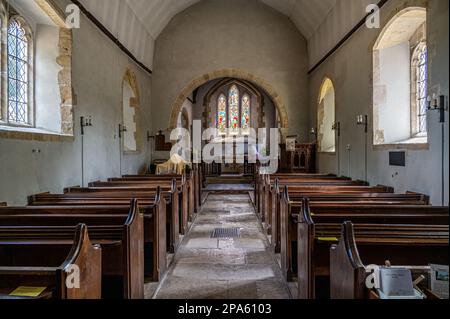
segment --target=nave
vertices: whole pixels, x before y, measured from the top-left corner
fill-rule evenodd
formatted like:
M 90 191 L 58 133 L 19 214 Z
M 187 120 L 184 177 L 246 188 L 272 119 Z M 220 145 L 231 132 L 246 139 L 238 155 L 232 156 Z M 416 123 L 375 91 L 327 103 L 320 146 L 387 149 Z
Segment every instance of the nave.
M 189 232 L 184 239 L 174 260 L 173 265 L 154 298 L 163 299 L 289 299 L 290 295 L 285 281 L 282 277 L 279 266 L 273 253 L 269 248 L 269 243 L 256 214 L 249 196 L 245 193 L 241 195 L 231 194 L 212 194 L 206 197 L 206 201 L 201 211 L 196 218 Z M 238 237 L 210 238 L 215 229 L 231 229 L 236 227 L 239 231 Z M 239 185 L 228 185 L 232 189 L 240 188 Z
M 0 0 L 0 261 L 0 299 L 62 299 L 145 300 L 152 305 L 164 299 L 288 299 L 298 312 L 298 300 L 361 299 L 449 299 L 449 167 L 448 46 L 449 0 Z

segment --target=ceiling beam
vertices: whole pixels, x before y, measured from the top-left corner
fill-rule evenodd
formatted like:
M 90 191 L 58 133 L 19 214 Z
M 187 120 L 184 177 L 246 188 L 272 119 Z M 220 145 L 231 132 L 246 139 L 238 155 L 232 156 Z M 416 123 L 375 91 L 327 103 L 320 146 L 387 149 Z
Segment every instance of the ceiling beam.
M 372 10 L 351 29 L 338 43 L 338 44 L 334 47 L 317 63 L 308 71 L 308 75 L 310 75 L 318 68 L 341 47 L 349 40 L 352 35 L 358 31 L 360 27 L 364 25 L 369 17 L 374 13 L 374 10 Z M 380 0 L 377 6 L 378 6 L 380 10 L 389 0 Z

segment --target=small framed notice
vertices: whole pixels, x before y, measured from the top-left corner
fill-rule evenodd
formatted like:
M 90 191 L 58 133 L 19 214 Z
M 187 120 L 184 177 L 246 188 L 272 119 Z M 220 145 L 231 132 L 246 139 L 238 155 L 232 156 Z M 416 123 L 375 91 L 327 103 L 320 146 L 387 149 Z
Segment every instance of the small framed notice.
M 430 264 L 431 272 L 431 288 L 432 292 L 442 299 L 449 299 L 449 266 Z

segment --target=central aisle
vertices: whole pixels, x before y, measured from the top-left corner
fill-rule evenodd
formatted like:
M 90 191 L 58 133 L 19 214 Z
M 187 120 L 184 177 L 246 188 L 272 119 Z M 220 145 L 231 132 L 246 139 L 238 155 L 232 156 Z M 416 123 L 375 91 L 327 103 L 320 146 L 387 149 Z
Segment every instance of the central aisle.
M 173 264 L 156 295 L 156 299 L 289 299 L 290 295 L 286 284 L 282 277 L 274 256 L 268 248 L 268 241 L 263 232 L 248 195 L 224 195 L 210 194 L 200 213 L 197 217 L 189 233 L 185 238 L 176 256 Z M 240 236 L 236 238 L 225 238 L 221 239 L 211 238 L 212 232 L 217 228 L 228 229 L 237 227 L 240 231 Z

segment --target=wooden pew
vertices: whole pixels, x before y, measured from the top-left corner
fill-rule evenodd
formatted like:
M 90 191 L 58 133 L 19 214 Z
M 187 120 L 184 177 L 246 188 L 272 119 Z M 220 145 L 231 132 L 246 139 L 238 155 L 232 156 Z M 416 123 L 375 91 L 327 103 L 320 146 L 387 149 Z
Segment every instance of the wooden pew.
M 30 298 L 39 299 L 101 299 L 101 271 L 102 263 L 100 246 L 91 244 L 86 225 L 81 224 L 76 227 L 74 238 L 63 243 L 57 243 L 49 241 L 42 245 L 32 243 L 27 240 L 4 241 L 0 239 L 0 299 L 26 299 Z M 17 287 L 45 287 L 44 291 L 37 297 L 15 297 L 10 295 Z M 73 265 L 79 268 L 79 287 L 68 287 L 66 283 L 73 271 Z M 51 260 L 41 257 L 51 255 Z
M 280 253 L 281 249 L 281 235 L 280 224 L 282 197 L 286 196 L 284 209 L 290 209 L 289 204 L 291 202 L 301 204 L 304 198 L 308 198 L 310 202 L 372 202 L 384 202 L 393 204 L 412 205 L 429 205 L 430 201 L 428 196 L 421 194 L 410 192 L 403 194 L 394 194 L 392 188 L 383 186 L 364 188 L 368 192 L 355 192 L 357 191 L 348 192 L 344 189 L 337 193 L 337 189 L 330 193 L 314 192 L 303 192 L 300 188 L 292 187 L 284 189 L 285 193 L 280 192 L 278 184 L 275 184 L 274 190 L 271 194 L 270 202 L 270 209 L 272 213 L 271 222 L 272 245 L 276 253 Z M 286 214 L 282 219 L 286 221 Z
M 448 228 L 449 218 L 448 208 L 443 207 L 419 206 L 410 206 L 386 205 L 363 203 L 343 203 L 337 204 L 333 207 L 316 205 L 308 205 L 304 199 L 302 213 L 297 216 L 297 278 L 299 299 L 329 298 L 329 249 L 332 244 L 336 243 L 341 231 L 342 222 L 349 221 L 359 224 L 387 224 L 398 225 L 402 224 L 421 225 L 442 225 Z M 284 267 L 292 269 L 293 261 L 288 259 L 285 263 L 291 263 Z M 291 238 L 286 244 L 295 240 Z M 319 288 L 315 289 L 319 282 Z
M 325 185 L 322 184 L 316 185 L 312 183 L 310 185 L 294 186 L 285 186 L 282 188 L 277 181 L 269 194 L 267 206 L 270 211 L 270 227 L 274 248 L 276 253 L 281 253 L 281 219 L 286 220 L 286 216 L 282 217 L 282 210 L 290 208 L 287 206 L 282 207 L 282 200 L 285 195 L 285 203 L 287 204 L 291 201 L 288 196 L 302 196 L 323 195 L 329 193 L 338 195 L 353 195 L 367 193 L 374 194 L 393 194 L 393 188 L 384 186 L 347 186 Z
M 183 175 L 157 175 L 153 174 L 135 175 L 125 175 L 120 179 L 110 179 L 110 181 L 125 180 L 158 180 L 171 179 L 176 178 L 177 180 L 180 178 L 185 179 L 188 184 L 189 189 L 192 190 L 189 194 L 193 197 L 192 201 L 194 213 L 197 213 L 201 204 L 201 193 L 202 189 L 201 184 L 201 180 L 199 164 L 193 164 L 193 167 L 189 174 Z
M 354 225 L 350 222 L 345 222 L 342 227 L 339 243 L 331 247 L 330 254 L 330 290 L 332 299 L 370 299 L 373 295 L 366 285 L 366 279 L 368 275 L 366 271 L 366 265 L 383 265 L 387 259 L 394 265 L 403 265 L 426 266 L 430 264 L 436 264 L 449 265 L 448 247 L 449 243 L 448 227 L 425 227 L 421 226 L 414 232 L 409 225 L 360 225 Z
M 50 194 L 34 195 L 29 198 L 30 206 L 69 206 L 73 207 L 110 206 L 124 206 L 130 203 L 130 198 L 138 200 L 140 210 L 144 216 L 143 222 L 144 238 L 144 270 L 145 276 L 155 282 L 159 281 L 167 270 L 167 250 L 169 248 L 166 241 L 170 240 L 167 235 L 166 210 L 165 199 L 161 196 L 161 192 L 159 189 L 156 193 L 116 192 L 71 193 L 56 195 Z
M 196 202 L 195 198 L 197 197 L 196 192 L 199 187 L 195 185 L 196 179 L 194 169 L 187 175 L 126 175 L 121 178 L 111 178 L 107 180 L 110 182 L 149 182 L 147 183 L 164 181 L 176 179 L 178 184 L 183 188 L 186 195 L 189 212 L 189 218 L 192 222 L 193 215 L 198 211 L 198 206 L 196 206 Z M 92 184 L 91 186 L 96 186 Z
M 132 200 L 129 206 L 103 206 L 81 207 L 62 206 L 40 207 L 0 207 L 0 241 L 26 240 L 39 243 L 46 240 L 65 241 L 73 238 L 74 230 L 79 223 L 85 223 L 88 227 L 90 240 L 95 244 L 99 244 L 102 248 L 102 297 L 133 299 L 142 299 L 144 295 L 144 245 L 143 216 L 140 212 L 137 200 Z
M 6 207 L 7 205 L 7 203 L 5 202 L 0 202 L 0 207 Z
M 294 186 L 296 187 L 307 186 L 368 186 L 367 182 L 360 181 L 353 181 L 346 178 L 328 178 L 330 179 L 322 178 L 288 178 L 282 179 L 278 178 L 274 180 L 270 179 L 270 176 L 268 176 L 268 182 L 264 185 L 261 197 L 261 201 L 262 205 L 260 209 L 261 216 L 262 220 L 270 226 L 272 213 L 269 208 L 270 208 L 272 204 L 271 201 L 274 197 L 273 193 L 280 189 L 284 188 L 286 186 Z M 272 187 L 278 184 L 278 187 Z
M 176 180 L 177 184 L 180 185 L 179 192 L 180 203 L 180 207 L 183 211 L 183 215 L 186 215 L 185 219 L 190 222 L 192 222 L 196 211 L 195 202 L 195 189 L 193 173 L 192 172 L 190 178 L 188 179 L 183 175 L 180 180 L 180 175 L 176 178 L 171 178 Z M 125 183 L 132 184 L 136 182 L 139 183 L 155 185 L 163 185 L 161 181 L 167 182 L 170 178 L 166 176 L 150 175 L 152 176 L 127 176 L 123 178 L 119 179 L 111 179 L 110 182 L 120 182 Z M 99 183 L 90 185 L 95 187 L 106 186 Z M 187 230 L 187 221 L 185 227 Z
M 159 237 L 166 236 L 166 240 L 167 252 L 171 253 L 175 252 L 179 244 L 180 225 L 179 220 L 180 215 L 178 194 L 175 182 L 174 180 L 171 188 L 161 187 L 143 192 L 139 191 L 133 191 L 114 188 L 110 189 L 82 188 L 70 189 L 74 191 L 63 194 L 40 194 L 29 197 L 29 205 L 33 206 L 70 205 L 78 206 L 81 205 L 124 205 L 134 198 L 138 200 L 141 208 L 150 214 L 144 214 L 144 230 L 146 239 L 146 243 L 154 242 L 154 249 L 158 249 L 157 245 L 161 243 Z M 155 205 L 161 196 L 165 200 L 165 207 L 163 211 L 159 205 Z M 165 212 L 166 217 L 163 219 L 159 216 Z M 153 234 L 159 234 L 158 238 L 152 238 Z M 166 224 L 166 228 L 164 232 L 163 223 L 164 219 Z M 155 207 L 153 214 L 153 206 Z M 161 205 L 164 206 L 164 201 Z
M 92 190 L 96 190 L 113 191 L 117 189 L 123 190 L 128 189 L 135 191 L 148 191 L 160 187 L 165 188 L 172 187 L 172 181 L 167 180 L 163 181 L 121 181 L 99 182 L 90 183 L 88 189 L 84 189 L 76 188 L 66 189 L 66 192 L 80 192 Z M 180 222 L 182 227 L 181 232 L 184 235 L 188 229 L 189 223 L 193 221 L 194 211 L 190 192 L 186 183 L 183 183 L 179 195 L 181 214 Z
M 276 173 L 278 174 L 267 175 L 259 174 L 256 176 L 255 187 L 255 200 L 258 213 L 262 212 L 263 206 L 263 200 L 264 192 L 269 191 L 272 186 L 274 185 L 276 180 L 283 179 L 303 180 L 304 181 L 308 180 L 312 181 L 317 180 L 337 180 L 348 181 L 352 179 L 344 177 L 337 177 L 336 175 L 326 174 L 311 174 L 289 173 Z
M 168 191 L 171 196 L 173 195 L 171 186 L 162 184 L 158 185 L 131 185 L 121 184 L 120 186 L 102 187 L 74 188 L 65 189 L 65 194 L 67 195 L 78 196 L 93 193 L 107 193 L 111 194 L 110 197 L 123 193 L 144 194 L 150 195 L 157 191 L 157 189 L 161 189 L 163 197 L 169 202 L 167 211 L 174 213 L 170 218 L 176 222 L 178 219 L 179 233 L 183 235 L 187 232 L 189 224 L 188 223 L 188 216 L 187 202 L 182 198 L 186 198 L 178 193 L 178 205 L 176 205 L 174 198 L 170 199 L 167 196 Z M 178 213 L 175 213 L 176 207 L 178 207 Z M 175 227 L 176 227 L 176 224 L 170 224 Z

